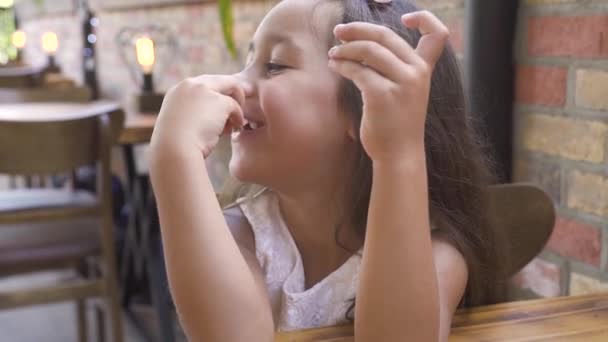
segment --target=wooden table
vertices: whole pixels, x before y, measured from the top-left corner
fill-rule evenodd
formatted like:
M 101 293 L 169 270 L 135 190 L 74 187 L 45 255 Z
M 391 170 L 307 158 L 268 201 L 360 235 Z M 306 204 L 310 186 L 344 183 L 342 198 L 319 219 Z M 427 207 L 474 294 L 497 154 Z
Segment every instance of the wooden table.
M 119 138 L 119 143 L 125 145 L 141 144 L 150 142 L 155 122 L 157 117 L 155 113 L 143 113 L 132 111 L 127 111 L 125 126 Z
M 17 66 L 0 67 L 0 87 L 19 87 L 17 88 L 40 86 L 43 80 L 43 75 L 45 70 L 45 66 L 39 66 L 19 65 Z
M 66 120 L 73 120 L 97 115 L 100 113 L 108 113 L 115 132 L 122 124 L 122 119 L 123 111 L 118 103 L 110 101 L 95 101 L 86 103 L 53 102 L 35 103 L 18 103 L 0 104 L 0 119 L 6 121 L 43 121 Z
M 563 297 L 526 301 L 514 302 L 460 311 L 455 316 L 449 341 L 533 341 L 558 342 L 562 341 L 577 342 L 593 342 L 608 341 L 608 293 L 592 295 L 568 297 Z M 316 341 L 333 342 L 354 342 L 352 325 L 291 332 L 279 334 L 274 342 Z

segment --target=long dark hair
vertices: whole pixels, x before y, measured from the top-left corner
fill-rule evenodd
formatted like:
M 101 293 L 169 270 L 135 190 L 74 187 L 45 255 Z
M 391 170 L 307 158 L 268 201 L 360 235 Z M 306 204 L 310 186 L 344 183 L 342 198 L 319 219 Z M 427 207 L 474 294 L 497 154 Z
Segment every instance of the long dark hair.
M 452 47 L 448 44 L 436 65 L 432 77 L 425 131 L 430 218 L 434 236 L 450 243 L 460 251 L 466 260 L 469 276 L 466 291 L 460 306 L 465 307 L 494 303 L 503 299 L 505 278 L 504 272 L 506 263 L 504 249 L 498 232 L 491 230 L 486 221 L 483 194 L 486 187 L 493 182 L 490 161 L 482 152 L 485 148 L 479 135 L 474 132 L 478 129 L 466 109 L 460 66 Z M 400 20 L 401 15 L 418 10 L 416 6 L 404 0 L 394 0 L 388 4 L 380 4 L 370 0 L 332 0 L 343 7 L 342 23 L 357 21 L 379 24 L 390 28 L 415 48 L 421 36 L 418 31 L 405 28 Z M 340 228 L 353 227 L 362 239 L 365 235 L 372 182 L 372 162 L 359 142 L 355 153 L 352 182 L 345 202 L 346 210 L 345 222 L 335 229 L 336 242 L 343 247 L 339 240 Z M 339 89 L 339 99 L 341 107 L 359 127 L 361 121 L 363 104 L 361 94 L 352 81 L 343 79 Z M 337 43 L 332 34 L 328 41 L 330 47 Z M 352 320 L 354 301 L 346 317 Z

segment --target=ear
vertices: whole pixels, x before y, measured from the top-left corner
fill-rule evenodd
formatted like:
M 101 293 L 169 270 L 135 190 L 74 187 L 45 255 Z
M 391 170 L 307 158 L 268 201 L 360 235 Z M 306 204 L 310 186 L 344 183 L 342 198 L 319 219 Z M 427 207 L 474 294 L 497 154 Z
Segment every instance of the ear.
M 348 124 L 347 122 L 347 135 L 354 141 L 358 141 L 357 132 L 357 127 L 356 129 L 355 124 L 352 120 L 349 120 Z
M 358 132 L 359 128 L 358 128 L 352 115 L 343 110 L 339 110 L 339 114 L 341 118 L 343 126 L 346 130 L 346 134 L 351 140 L 355 142 L 359 141 L 358 134 Z

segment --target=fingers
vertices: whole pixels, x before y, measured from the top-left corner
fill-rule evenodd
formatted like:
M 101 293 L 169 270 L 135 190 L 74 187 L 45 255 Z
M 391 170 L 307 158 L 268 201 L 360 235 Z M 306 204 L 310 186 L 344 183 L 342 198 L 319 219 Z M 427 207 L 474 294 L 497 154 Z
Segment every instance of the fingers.
M 333 47 L 328 53 L 330 58 L 337 59 L 342 59 L 360 63 L 374 70 L 386 78 L 397 83 L 405 79 L 405 71 L 409 66 L 400 59 L 394 54 L 386 48 L 378 43 L 373 41 L 356 40 L 348 42 L 338 46 Z
M 383 26 L 364 22 L 352 22 L 350 23 L 337 25 L 333 31 L 337 39 L 348 42 L 358 40 L 373 41 L 383 46 L 392 52 L 396 56 L 404 62 L 411 64 L 418 64 L 420 59 L 411 46 L 395 32 L 388 28 Z
M 229 133 L 234 129 L 239 129 L 245 125 L 246 123 L 241 105 L 232 97 L 226 95 L 220 94 L 220 100 L 223 105 L 228 116 L 226 123 L 226 127 L 224 129 L 224 134 L 227 129 Z
M 374 92 L 381 89 L 385 89 L 390 82 L 375 71 L 359 63 L 348 60 L 343 60 L 331 59 L 328 65 L 330 69 L 336 72 L 342 76 L 353 81 L 359 90 L 363 92 Z
M 219 75 L 204 75 L 200 76 L 194 77 L 191 80 L 198 83 L 199 82 L 203 84 L 210 89 L 224 95 L 232 97 L 239 104 L 243 106 L 245 102 L 245 92 L 242 87 L 239 81 L 236 77 L 231 76 Z
M 434 15 L 428 11 L 419 11 L 417 12 L 409 13 L 402 16 L 402 23 L 407 27 L 413 29 L 418 29 L 422 35 L 415 52 L 427 63 L 433 68 L 442 53 L 449 35 L 449 31 L 445 25 Z
M 223 113 L 228 113 L 225 126 L 222 134 L 230 133 L 233 129 L 238 129 L 242 127 L 246 124 L 242 107 L 245 103 L 245 92 L 237 78 L 232 76 L 220 75 L 203 75 L 191 78 L 187 81 L 196 88 L 209 90 L 217 96 L 217 99 L 224 109 Z

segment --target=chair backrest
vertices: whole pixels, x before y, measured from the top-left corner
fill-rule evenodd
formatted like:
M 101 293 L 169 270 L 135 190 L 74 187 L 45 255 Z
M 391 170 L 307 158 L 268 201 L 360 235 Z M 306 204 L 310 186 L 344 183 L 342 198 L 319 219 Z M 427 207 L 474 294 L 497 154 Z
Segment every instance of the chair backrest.
M 104 141 L 102 137 L 104 130 L 108 131 L 110 141 L 115 139 L 124 122 L 124 115 L 117 104 L 106 102 L 98 102 L 86 104 L 67 104 L 53 103 L 6 105 L 0 105 L 0 173 L 18 175 L 29 175 L 52 174 L 63 172 L 69 172 L 81 166 L 92 165 L 101 157 L 100 143 Z
M 512 276 L 520 270 L 540 253 L 549 239 L 553 230 L 555 222 L 555 210 L 552 200 L 544 191 L 533 185 L 517 183 L 490 186 L 486 194 L 488 203 L 488 218 L 490 226 L 494 229 L 501 232 L 507 241 L 510 263 L 507 275 Z

